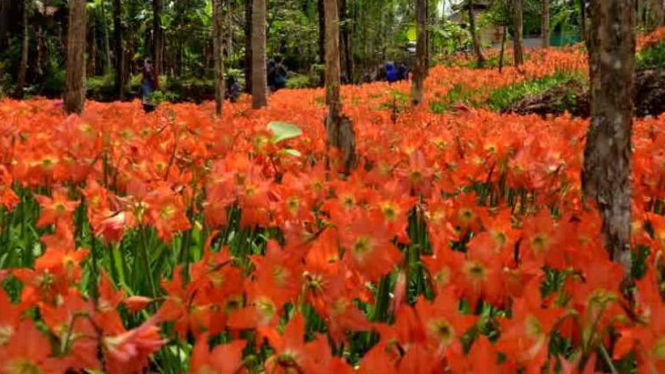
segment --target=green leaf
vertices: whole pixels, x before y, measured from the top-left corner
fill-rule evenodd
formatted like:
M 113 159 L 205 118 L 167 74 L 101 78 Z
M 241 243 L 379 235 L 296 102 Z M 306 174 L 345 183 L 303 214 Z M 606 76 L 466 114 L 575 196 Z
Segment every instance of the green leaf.
M 295 157 L 300 157 L 303 155 L 298 150 L 292 149 L 284 149 L 279 152 L 281 153 L 291 155 Z
M 300 136 L 302 134 L 302 130 L 298 127 L 292 124 L 280 122 L 272 122 L 268 124 L 268 128 L 274 133 L 272 140 L 273 143 L 277 143 L 282 141 Z

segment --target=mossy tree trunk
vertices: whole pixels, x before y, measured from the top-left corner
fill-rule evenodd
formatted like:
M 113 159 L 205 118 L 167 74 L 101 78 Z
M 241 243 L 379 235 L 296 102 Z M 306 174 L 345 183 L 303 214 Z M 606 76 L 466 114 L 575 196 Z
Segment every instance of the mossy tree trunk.
M 589 52 L 591 107 L 591 125 L 588 131 L 584 156 L 584 165 L 582 177 L 584 194 L 589 199 L 595 201 L 602 217 L 602 232 L 605 246 L 611 258 L 621 264 L 629 278 L 632 263 L 630 246 L 631 224 L 631 142 L 633 118 L 633 100 L 635 57 L 635 0 L 593 0 L 591 4 L 591 26 L 589 30 Z

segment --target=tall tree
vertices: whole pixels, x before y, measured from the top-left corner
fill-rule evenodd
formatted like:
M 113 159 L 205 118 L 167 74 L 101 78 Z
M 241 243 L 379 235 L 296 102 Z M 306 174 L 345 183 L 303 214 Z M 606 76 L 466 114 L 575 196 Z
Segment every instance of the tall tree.
M 630 238 L 631 228 L 631 143 L 633 116 L 633 100 L 635 57 L 635 0 L 591 0 L 591 26 L 589 30 L 589 56 L 591 103 L 591 125 L 588 131 L 584 156 L 584 164 L 582 176 L 583 189 L 586 197 L 596 202 L 603 220 L 602 229 L 604 244 L 611 258 L 623 266 L 627 277 L 630 275 L 631 263 Z
M 245 61 L 244 65 L 245 83 L 245 90 L 248 94 L 252 92 L 251 88 L 252 78 L 252 66 L 253 62 L 252 53 L 252 28 L 253 30 L 252 22 L 253 18 L 252 14 L 253 0 L 245 0 Z
M 351 50 L 350 27 L 350 22 L 348 22 L 347 13 L 347 0 L 339 0 L 339 17 L 341 22 L 340 31 L 341 58 L 342 74 L 349 82 L 353 80 L 353 55 Z
M 112 70 L 111 55 L 110 39 L 108 29 L 108 24 L 106 14 L 106 5 L 104 0 L 101 0 L 100 7 L 102 23 L 102 27 L 104 47 L 104 53 L 105 57 L 104 62 L 104 74 L 110 74 L 111 70 Z
M 475 14 L 474 9 L 475 5 L 473 0 L 469 0 L 467 4 L 468 10 L 468 15 L 470 27 L 470 34 L 471 34 L 474 53 L 476 56 L 477 63 L 479 67 L 483 66 L 486 60 L 483 54 L 481 44 L 478 35 L 476 25 Z
M 334 148 L 338 150 L 342 160 L 337 169 L 348 175 L 355 166 L 355 134 L 350 119 L 343 115 L 340 91 L 340 73 L 339 20 L 337 0 L 324 0 L 325 28 L 325 78 L 326 100 L 328 112 L 325 122 L 328 149 Z
M 153 0 L 153 47 L 154 69 L 155 78 L 162 74 L 164 64 L 163 61 L 163 47 L 164 43 L 163 36 L 163 32 L 161 23 L 162 7 L 162 0 Z M 155 79 L 156 84 L 160 79 Z
M 225 87 L 224 86 L 224 67 L 223 44 L 222 15 L 222 0 L 212 0 L 213 14 L 213 44 L 215 79 L 215 89 L 216 111 L 217 116 L 222 114 Z
M 267 105 L 267 85 L 266 40 L 266 33 L 267 9 L 266 0 L 253 0 L 252 19 L 252 84 L 252 105 L 255 109 L 263 107 Z
M 416 59 L 413 73 L 413 77 L 411 90 L 412 102 L 414 105 L 418 105 L 423 101 L 424 91 L 424 81 L 427 75 L 428 65 L 427 54 L 427 0 L 416 0 L 416 31 L 417 35 L 416 48 Z
M 541 24 L 541 28 L 542 48 L 548 48 L 550 44 L 550 9 L 549 0 L 542 0 L 541 5 L 541 15 L 542 19 Z
M 66 78 L 64 96 L 64 107 L 67 113 L 82 113 L 85 99 L 85 59 L 86 37 L 86 0 L 69 0 L 69 11 L 67 41 Z
M 22 32 L 21 55 L 17 77 L 17 90 L 16 95 L 19 97 L 23 97 L 24 93 L 24 88 L 26 83 L 26 79 L 28 63 L 29 39 L 29 28 L 28 26 L 29 16 L 32 0 L 22 0 Z
M 125 89 L 124 85 L 125 81 L 125 70 L 123 42 L 122 13 L 122 5 L 121 0 L 113 0 L 113 10 L 114 32 L 115 81 L 115 88 L 119 100 L 125 100 Z
M 324 0 L 317 0 L 318 14 L 319 38 L 318 42 L 319 44 L 319 51 L 320 63 L 325 64 L 326 59 L 325 48 L 326 41 L 325 37 L 326 33 L 326 29 L 325 25 L 326 17 L 325 9 Z
M 514 65 L 518 67 L 523 64 L 524 60 L 523 43 L 523 0 L 513 0 L 513 20 L 514 36 L 513 40 L 514 60 Z
M 588 42 L 589 42 L 587 22 L 587 8 L 588 0 L 579 0 L 580 12 L 580 23 L 582 40 L 586 42 L 587 48 L 589 48 L 589 46 Z

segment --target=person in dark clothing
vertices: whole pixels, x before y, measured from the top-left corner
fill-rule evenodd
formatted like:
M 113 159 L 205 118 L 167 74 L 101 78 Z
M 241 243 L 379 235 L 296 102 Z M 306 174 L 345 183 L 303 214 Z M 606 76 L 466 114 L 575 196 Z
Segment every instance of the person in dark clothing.
M 154 111 L 157 105 L 152 101 L 152 95 L 158 88 L 158 81 L 155 75 L 151 60 L 150 58 L 146 58 L 143 65 L 141 69 L 142 73 L 142 81 L 140 89 L 140 92 L 142 99 L 144 111 L 147 113 Z
M 283 63 L 283 59 L 279 55 L 276 59 L 274 83 L 274 91 L 277 91 L 286 87 L 287 77 L 287 70 Z
M 232 102 L 236 102 L 238 97 L 240 93 L 240 88 L 236 79 L 234 76 L 229 76 L 228 78 L 227 76 L 226 87 L 225 98 L 230 101 Z
M 391 84 L 397 81 L 398 79 L 397 70 L 392 62 L 388 62 L 385 66 L 385 72 L 386 80 Z
M 267 68 L 267 84 L 270 91 L 274 91 L 276 86 L 276 65 L 275 60 L 271 59 L 268 61 Z
M 408 69 L 404 63 L 400 63 L 397 68 L 397 72 L 398 80 L 400 81 L 404 80 L 408 80 Z

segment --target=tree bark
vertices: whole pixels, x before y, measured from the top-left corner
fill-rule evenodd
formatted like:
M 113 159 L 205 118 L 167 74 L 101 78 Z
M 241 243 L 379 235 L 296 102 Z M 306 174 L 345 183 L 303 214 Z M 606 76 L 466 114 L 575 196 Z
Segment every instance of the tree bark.
M 336 168 L 347 176 L 355 166 L 356 157 L 355 152 L 355 134 L 350 119 L 342 114 L 342 106 L 340 92 L 340 73 L 339 24 L 337 0 L 324 0 L 325 28 L 325 77 L 326 101 L 328 112 L 325 122 L 328 149 L 337 149 L 342 159 Z
M 587 22 L 587 7 L 586 9 L 587 0 L 579 0 L 581 9 L 580 8 L 581 26 L 581 35 L 583 40 L 588 48 L 589 48 L 588 40 L 589 41 Z
M 267 105 L 267 82 L 266 49 L 266 23 L 267 11 L 266 0 L 253 0 L 252 19 L 252 106 L 256 109 L 263 107 Z
M 158 85 L 159 77 L 162 73 L 164 65 L 163 62 L 163 31 L 161 25 L 162 0 L 153 0 L 153 54 L 154 62 L 155 88 L 159 89 Z
M 212 0 L 213 6 L 213 44 L 215 72 L 215 89 L 216 113 L 219 117 L 222 114 L 225 90 L 224 83 L 224 67 L 223 44 L 222 19 L 222 0 Z
M 32 0 L 23 0 L 22 9 L 22 33 L 21 56 L 17 77 L 17 85 L 16 96 L 20 98 L 24 97 L 24 88 L 26 83 L 26 79 L 28 64 L 29 40 L 29 30 L 28 25 L 30 8 Z
M 499 72 L 502 73 L 504 64 L 505 48 L 508 30 L 507 25 L 504 25 L 503 28 L 501 44 L 500 50 L 499 65 Z
M 90 18 L 87 23 L 87 27 L 90 27 L 86 32 L 90 39 L 87 43 L 88 50 L 87 57 L 87 69 L 86 76 L 95 76 L 96 68 L 96 20 L 94 12 L 90 15 Z
M 64 96 L 64 107 L 67 113 L 76 113 L 80 114 L 83 110 L 85 98 L 85 70 L 86 24 L 86 0 L 69 0 L 69 12 L 67 42 L 66 77 Z
M 476 56 L 477 64 L 480 68 L 483 66 L 486 60 L 483 54 L 482 49 L 476 28 L 475 14 L 473 9 L 474 7 L 474 0 L 469 0 L 468 5 L 468 14 L 470 26 L 470 30 L 474 52 Z
M 125 60 L 123 47 L 122 14 L 122 7 L 121 0 L 113 0 L 114 39 L 115 73 L 115 88 L 119 100 L 125 100 L 125 89 L 124 85 L 125 81 Z
M 542 22 L 541 29 L 542 47 L 547 49 L 550 45 L 550 11 L 549 0 L 542 0 L 541 6 L 541 10 Z
M 7 43 L 7 38 L 6 38 L 9 27 L 10 14 L 10 10 L 11 4 L 9 1 L 0 1 L 0 49 L 4 50 Z
M 350 62 L 351 60 L 349 42 L 349 36 L 346 12 L 346 8 L 347 0 L 338 0 L 339 10 L 339 18 L 342 25 L 340 25 L 340 44 L 341 48 L 340 52 L 341 58 L 341 72 L 342 76 L 346 77 L 347 81 L 351 79 L 351 66 Z
M 248 94 L 252 92 L 251 88 L 252 80 L 252 65 L 253 61 L 252 54 L 252 19 L 253 19 L 252 15 L 253 13 L 252 8 L 253 4 L 253 0 L 245 0 L 246 4 L 245 9 L 245 67 L 244 71 L 245 77 L 245 90 Z
M 513 0 L 513 16 L 514 36 L 513 40 L 514 58 L 514 64 L 516 68 L 522 65 L 524 61 L 523 42 L 523 0 Z
M 631 220 L 631 143 L 633 116 L 633 100 L 635 57 L 635 0 L 592 0 L 589 51 L 591 106 L 591 125 L 588 131 L 584 156 L 584 166 L 582 176 L 583 191 L 586 197 L 595 201 L 603 219 L 602 232 L 605 246 L 611 258 L 623 266 L 628 278 L 632 264 L 630 246 Z
M 424 91 L 424 81 L 427 75 L 428 65 L 427 54 L 427 0 L 416 0 L 416 27 L 417 31 L 416 52 L 416 59 L 413 73 L 413 77 L 411 91 L 412 101 L 413 105 L 417 106 L 423 101 Z
M 326 38 L 325 40 L 326 34 L 325 20 L 326 16 L 324 2 L 326 0 L 318 0 L 317 7 L 318 5 L 318 11 L 319 19 L 318 17 L 319 31 L 319 42 L 318 40 L 319 48 L 319 56 L 321 64 L 325 64 L 326 58 L 325 50 Z
M 100 6 L 101 8 L 102 25 L 104 42 L 104 52 L 105 56 L 104 61 L 104 74 L 107 75 L 111 73 L 112 69 L 110 40 L 108 28 L 108 24 L 106 16 L 106 8 L 105 1 L 101 0 Z

